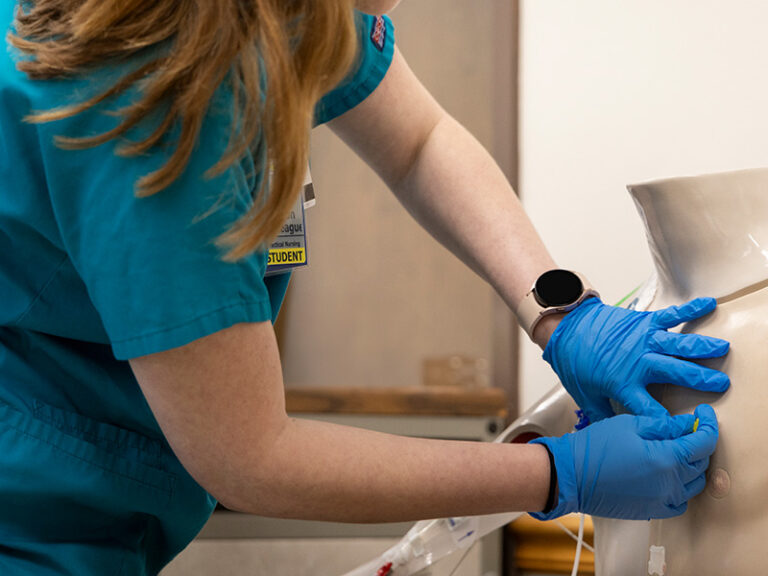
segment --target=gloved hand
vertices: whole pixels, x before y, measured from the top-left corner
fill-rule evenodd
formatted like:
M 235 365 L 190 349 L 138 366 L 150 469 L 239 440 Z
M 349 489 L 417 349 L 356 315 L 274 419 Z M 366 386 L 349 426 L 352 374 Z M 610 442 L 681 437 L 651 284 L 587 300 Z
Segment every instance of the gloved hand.
M 592 424 L 582 430 L 556 438 L 537 438 L 531 442 L 547 445 L 554 458 L 557 477 L 558 501 L 550 513 L 531 513 L 536 519 L 546 520 L 577 511 L 597 516 L 628 519 L 668 518 L 686 512 L 688 500 L 703 490 L 706 482 L 704 474 L 718 438 L 718 425 L 714 411 L 709 405 L 700 405 L 692 415 L 650 417 L 644 416 L 621 415 Z M 692 433 L 695 418 L 699 419 L 697 431 Z
M 646 390 L 647 385 L 653 383 L 672 383 L 699 390 L 722 392 L 730 386 L 730 380 L 726 374 L 684 360 L 720 357 L 728 351 L 729 343 L 721 339 L 699 335 L 669 333 L 666 329 L 701 317 L 713 311 L 716 305 L 714 298 L 698 298 L 680 306 L 673 306 L 656 312 L 640 312 L 605 305 L 597 298 L 590 298 L 566 315 L 554 331 L 544 351 L 543 357 L 554 369 L 566 389 L 592 422 L 615 415 L 608 399 L 613 398 L 635 415 L 659 415 L 668 413 Z

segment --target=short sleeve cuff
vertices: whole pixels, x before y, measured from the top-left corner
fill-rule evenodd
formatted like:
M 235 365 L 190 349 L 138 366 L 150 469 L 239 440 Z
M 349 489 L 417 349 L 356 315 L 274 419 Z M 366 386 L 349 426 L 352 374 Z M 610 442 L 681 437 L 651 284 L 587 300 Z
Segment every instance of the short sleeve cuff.
M 212 311 L 197 317 L 181 325 L 170 327 L 129 339 L 112 342 L 112 347 L 115 358 L 119 360 L 126 360 L 167 350 L 185 345 L 195 340 L 209 335 L 239 323 L 271 321 L 272 317 L 272 307 L 269 301 L 255 301 L 253 302 L 238 302 Z
M 330 121 L 355 107 L 368 97 L 379 85 L 390 67 L 394 54 L 394 27 L 388 16 L 371 16 L 358 14 L 358 29 L 360 36 L 360 47 L 356 72 L 352 74 L 336 88 L 322 98 L 316 107 L 315 124 L 319 125 Z

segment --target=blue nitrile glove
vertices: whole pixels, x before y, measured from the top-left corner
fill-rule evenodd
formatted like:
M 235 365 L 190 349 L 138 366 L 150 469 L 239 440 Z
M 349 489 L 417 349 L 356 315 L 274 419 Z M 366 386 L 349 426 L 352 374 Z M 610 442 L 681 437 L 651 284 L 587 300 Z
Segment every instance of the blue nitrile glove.
M 539 438 L 531 442 L 546 445 L 554 457 L 558 490 L 557 503 L 549 513 L 531 513 L 537 519 L 546 520 L 576 511 L 604 517 L 631 519 L 667 518 L 685 513 L 688 500 L 705 488 L 705 472 L 718 438 L 718 426 L 714 410 L 708 405 L 699 405 L 693 415 L 649 417 L 625 414 L 595 423 L 582 430 L 556 438 Z M 696 432 L 692 432 L 696 417 L 700 420 Z
M 666 329 L 701 317 L 715 310 L 716 302 L 713 298 L 697 298 L 683 305 L 652 312 L 641 312 L 605 305 L 597 298 L 589 298 L 565 316 L 554 331 L 544 351 L 543 357 L 551 365 L 566 389 L 592 422 L 614 415 L 608 398 L 616 400 L 635 415 L 659 415 L 667 412 L 646 390 L 647 385 L 653 383 L 671 383 L 705 391 L 722 392 L 730 385 L 728 375 L 685 360 L 720 357 L 728 351 L 729 343 L 721 339 L 699 335 L 670 333 Z

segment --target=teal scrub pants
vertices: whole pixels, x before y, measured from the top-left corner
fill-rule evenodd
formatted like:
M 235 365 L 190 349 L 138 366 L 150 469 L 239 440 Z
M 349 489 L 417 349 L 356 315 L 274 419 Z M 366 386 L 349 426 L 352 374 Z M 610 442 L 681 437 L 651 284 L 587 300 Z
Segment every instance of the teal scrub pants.
M 186 472 L 165 443 L 39 403 L 30 412 L 22 412 L 0 401 L 0 575 L 19 576 L 142 576 L 155 574 L 191 541 L 203 526 L 215 506 L 215 501 Z

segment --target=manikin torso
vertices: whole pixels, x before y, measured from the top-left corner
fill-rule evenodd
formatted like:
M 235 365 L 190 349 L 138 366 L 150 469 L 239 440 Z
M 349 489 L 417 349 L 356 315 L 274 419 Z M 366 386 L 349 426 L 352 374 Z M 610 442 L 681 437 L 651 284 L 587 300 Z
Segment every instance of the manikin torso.
M 687 513 L 677 518 L 649 522 L 630 522 L 595 519 L 598 576 L 685 575 L 758 574 L 765 570 L 765 540 L 768 535 L 768 320 L 768 169 L 746 171 L 653 182 L 629 187 L 645 223 L 656 272 L 639 296 L 638 308 L 654 310 L 706 295 L 719 299 L 716 311 L 702 320 L 682 327 L 684 332 L 695 332 L 729 340 L 732 346 L 726 358 L 707 362 L 710 366 L 726 371 L 733 385 L 724 395 L 700 392 L 676 386 L 648 387 L 672 414 L 689 413 L 701 402 L 714 406 L 721 427 L 718 447 L 711 459 L 705 492 L 690 501 Z M 649 547 L 662 554 L 665 562 L 649 567 Z

